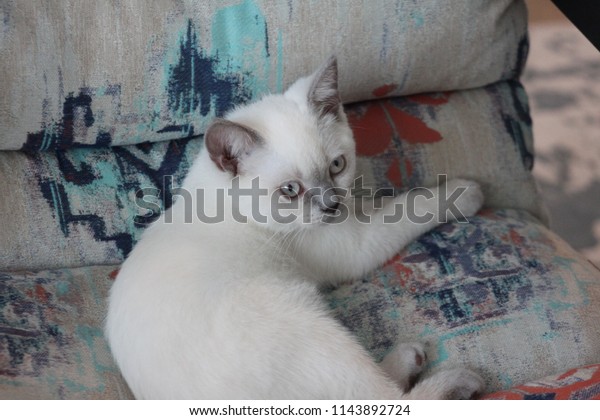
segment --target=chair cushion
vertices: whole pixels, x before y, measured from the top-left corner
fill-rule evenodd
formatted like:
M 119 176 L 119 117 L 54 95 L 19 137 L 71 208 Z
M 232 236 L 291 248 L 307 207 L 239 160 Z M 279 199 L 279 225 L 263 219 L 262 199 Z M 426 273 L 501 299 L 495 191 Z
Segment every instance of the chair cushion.
M 363 281 L 346 284 L 324 292 L 334 315 L 355 334 L 378 361 L 397 341 L 420 341 L 427 344 L 430 372 L 449 367 L 467 365 L 484 375 L 488 392 L 505 390 L 547 375 L 553 375 L 600 360 L 600 311 L 600 272 L 584 260 L 559 238 L 521 210 L 485 211 L 466 224 L 454 223 L 441 226 L 407 247 L 399 256 Z M 5 272 L 0 275 L 0 395 L 6 398 L 130 398 L 130 394 L 111 358 L 102 330 L 107 294 L 116 273 L 114 265 L 32 272 Z M 564 388 L 569 381 L 588 379 L 588 388 L 598 375 L 589 370 L 562 379 L 556 386 Z M 517 390 L 493 397 L 512 397 Z M 556 391 L 557 399 L 566 394 Z
M 566 400 L 575 399 L 596 400 L 600 399 L 600 363 L 573 369 L 567 371 L 557 375 L 552 375 L 545 378 L 515 387 L 509 390 L 500 391 L 485 396 L 485 399 L 508 400 Z
M 524 64 L 527 50 L 525 5 L 519 0 L 464 0 L 458 4 L 444 0 L 397 2 L 378 0 L 310 2 L 303 1 L 233 0 L 178 1 L 168 0 L 87 3 L 78 1 L 53 0 L 42 2 L 1 2 L 0 7 L 0 78 L 0 150 L 46 150 L 83 145 L 117 145 L 176 139 L 202 134 L 209 120 L 236 105 L 270 92 L 279 92 L 299 77 L 312 73 L 331 53 L 339 56 L 342 97 L 347 103 L 376 97 L 477 87 L 518 76 Z
M 154 220 L 158 211 L 170 206 L 172 200 L 171 189 L 179 186 L 191 163 L 202 146 L 202 137 L 168 142 L 146 143 L 122 147 L 84 148 L 28 153 L 0 152 L 0 196 L 0 219 L 3 223 L 0 232 L 0 269 L 37 269 L 120 263 L 129 252 L 146 225 Z M 530 171 L 533 160 L 531 130 L 525 94 L 519 83 L 510 81 L 475 89 L 435 94 L 425 94 L 363 102 L 347 106 L 348 115 L 356 136 L 359 159 L 359 172 L 363 174 L 365 185 L 403 190 L 415 187 L 436 185 L 440 174 L 477 180 L 483 185 L 487 206 L 524 209 L 539 217 L 543 215 Z
M 481 373 L 490 392 L 506 389 L 543 377 L 600 361 L 600 313 L 597 309 L 600 302 L 600 271 L 583 258 L 561 239 L 522 211 L 512 210 L 484 211 L 467 224 L 452 223 L 444 225 L 410 245 L 394 260 L 362 282 L 345 285 L 329 292 L 329 301 L 334 312 L 348 328 L 354 331 L 368 349 L 378 358 L 382 358 L 394 343 L 418 341 L 429 344 L 429 372 L 464 365 Z
M 106 298 L 116 267 L 101 266 L 49 271 L 0 273 L 0 396 L 9 399 L 69 399 L 132 398 L 113 360 L 103 334 L 103 320 L 105 316 Z

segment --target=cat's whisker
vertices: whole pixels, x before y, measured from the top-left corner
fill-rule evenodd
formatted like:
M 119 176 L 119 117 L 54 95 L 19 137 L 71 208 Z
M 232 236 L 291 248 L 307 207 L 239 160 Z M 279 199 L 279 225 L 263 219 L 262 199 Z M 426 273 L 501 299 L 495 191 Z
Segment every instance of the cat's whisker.
M 287 256 L 292 256 L 294 252 L 293 253 L 294 250 L 292 249 L 292 253 L 289 252 L 291 248 L 296 246 L 297 244 L 297 236 L 302 233 L 302 229 L 301 231 L 291 230 L 285 235 L 284 241 L 281 248 L 282 253 Z

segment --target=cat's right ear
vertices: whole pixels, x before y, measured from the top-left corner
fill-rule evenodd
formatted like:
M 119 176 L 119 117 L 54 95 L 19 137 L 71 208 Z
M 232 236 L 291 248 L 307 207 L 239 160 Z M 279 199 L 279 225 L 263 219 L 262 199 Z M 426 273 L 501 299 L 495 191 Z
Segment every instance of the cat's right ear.
M 327 115 L 335 117 L 339 116 L 341 101 L 338 89 L 338 68 L 336 56 L 331 56 L 325 64 L 313 76 L 313 80 L 309 89 L 308 96 L 309 102 L 320 117 Z
M 239 168 L 240 160 L 245 155 L 249 154 L 252 149 L 260 142 L 260 137 L 255 131 L 249 128 L 231 121 L 222 119 L 217 119 L 208 128 L 204 136 L 205 147 L 207 148 L 211 159 L 217 166 L 220 170 L 229 172 L 234 176 L 239 175 Z

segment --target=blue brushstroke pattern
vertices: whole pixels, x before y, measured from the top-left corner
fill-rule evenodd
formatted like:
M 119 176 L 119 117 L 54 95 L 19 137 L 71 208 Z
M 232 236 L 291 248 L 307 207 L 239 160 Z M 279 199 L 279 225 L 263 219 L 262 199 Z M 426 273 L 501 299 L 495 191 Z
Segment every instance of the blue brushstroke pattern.
M 223 73 L 219 71 L 219 58 L 215 56 L 209 56 L 199 47 L 198 38 L 191 19 L 187 22 L 187 30 L 185 36 L 180 40 L 179 51 L 179 60 L 171 69 L 168 85 L 168 107 L 176 115 L 181 116 L 199 111 L 200 115 L 205 116 L 209 115 L 214 103 L 215 115 L 220 116 L 236 104 L 247 102 L 253 94 L 245 87 L 243 76 L 233 73 Z

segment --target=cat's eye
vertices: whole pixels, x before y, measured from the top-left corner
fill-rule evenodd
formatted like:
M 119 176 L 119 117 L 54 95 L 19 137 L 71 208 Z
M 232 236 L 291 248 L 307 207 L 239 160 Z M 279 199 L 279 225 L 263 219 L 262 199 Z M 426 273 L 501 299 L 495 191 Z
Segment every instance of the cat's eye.
M 295 181 L 290 181 L 281 185 L 280 188 L 281 192 L 285 195 L 291 198 L 295 198 L 296 197 L 301 193 L 302 187 L 300 183 Z
M 344 169 L 346 165 L 346 161 L 344 156 L 342 155 L 341 155 L 332 160 L 329 169 L 331 176 L 336 175 L 342 172 Z

